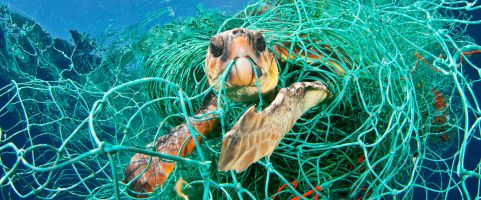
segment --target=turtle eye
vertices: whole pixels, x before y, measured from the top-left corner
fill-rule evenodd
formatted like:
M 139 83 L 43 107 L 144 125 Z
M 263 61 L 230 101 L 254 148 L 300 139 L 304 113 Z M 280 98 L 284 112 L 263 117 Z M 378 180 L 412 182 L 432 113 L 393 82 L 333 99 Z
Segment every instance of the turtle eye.
M 260 52 L 263 52 L 266 48 L 266 44 L 263 36 L 259 34 L 256 40 L 256 46 L 255 44 L 256 49 Z
M 214 57 L 218 57 L 222 55 L 223 53 L 224 48 L 223 41 L 221 37 L 214 37 L 210 40 L 210 44 L 209 47 L 210 51 Z

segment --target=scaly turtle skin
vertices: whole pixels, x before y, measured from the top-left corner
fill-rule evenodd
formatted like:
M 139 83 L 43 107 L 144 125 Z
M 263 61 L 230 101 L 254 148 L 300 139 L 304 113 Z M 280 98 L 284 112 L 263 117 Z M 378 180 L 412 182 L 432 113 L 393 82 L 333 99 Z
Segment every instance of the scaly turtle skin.
M 322 83 L 317 81 L 295 83 L 289 87 L 280 89 L 273 102 L 261 112 L 256 114 L 254 106 L 248 109 L 224 137 L 218 167 L 220 171 L 234 170 L 240 172 L 263 157 L 270 156 L 287 132 L 291 130 L 294 124 L 307 110 L 328 98 L 331 94 Z M 211 38 L 205 61 L 205 71 L 209 83 L 218 91 L 221 87 L 223 76 L 225 80 L 225 89 L 229 99 L 238 102 L 246 102 L 258 99 L 258 93 L 266 95 L 274 91 L 278 81 L 279 70 L 275 59 L 276 55 L 279 60 L 288 60 L 293 56 L 286 48 L 279 46 L 274 46 L 275 54 L 268 50 L 261 32 L 238 28 L 215 35 Z M 167 162 L 154 157 L 136 153 L 124 172 L 125 176 L 124 183 L 132 182 L 130 186 L 136 192 L 151 192 L 157 187 L 163 185 L 175 166 L 175 162 Z M 148 147 L 155 145 L 156 152 L 167 154 L 185 156 L 189 155 L 196 146 L 187 127 L 184 123 L 172 129 L 168 134 L 157 139 L 154 145 L 149 143 Z M 216 118 L 201 122 L 193 122 L 193 128 L 206 137 L 212 130 L 217 121 Z M 210 99 L 205 102 L 202 108 L 195 115 L 201 115 L 217 109 L 217 100 L 213 94 Z M 330 60 L 322 64 L 331 68 L 340 75 L 346 73 L 338 64 Z M 323 55 L 318 53 L 314 55 L 309 54 L 305 60 L 319 60 Z M 199 135 L 196 140 L 202 140 Z M 294 54 L 300 53 L 294 50 Z M 229 63 L 233 63 L 230 68 Z

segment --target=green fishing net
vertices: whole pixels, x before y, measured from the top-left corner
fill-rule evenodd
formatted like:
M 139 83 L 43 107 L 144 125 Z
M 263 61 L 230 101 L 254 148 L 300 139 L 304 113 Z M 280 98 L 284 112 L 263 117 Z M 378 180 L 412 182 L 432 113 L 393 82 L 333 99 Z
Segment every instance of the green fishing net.
M 125 169 L 134 153 L 143 153 L 178 162 L 175 170 L 164 185 L 148 197 L 155 199 L 178 199 L 174 186 L 181 177 L 189 183 L 181 188 L 191 199 L 289 199 L 298 197 L 328 199 L 409 198 L 418 192 L 429 198 L 447 198 L 452 195 L 466 199 L 480 199 L 481 161 L 468 161 L 465 157 L 479 152 L 469 151 L 469 146 L 480 142 L 481 109 L 473 89 L 481 79 L 481 69 L 470 60 L 481 50 L 466 33 L 466 26 L 481 23 L 471 19 L 467 12 L 481 9 L 466 1 L 356 1 L 323 1 L 282 0 L 256 2 L 231 17 L 215 11 L 199 11 L 198 16 L 151 28 L 145 35 L 137 33 L 138 27 L 97 41 L 72 30 L 73 44 L 49 36 L 35 23 L 9 11 L 5 6 L 1 8 L 0 62 L 2 67 L 2 80 L 12 80 L 0 90 L 0 118 L 2 122 L 0 150 L 0 187 L 3 196 L 35 197 L 41 199 L 78 198 L 100 199 L 117 198 L 133 198 L 131 189 L 123 182 Z M 300 81 L 322 81 L 333 94 L 329 100 L 311 109 L 299 119 L 268 160 L 262 159 L 241 173 L 216 171 L 223 136 L 247 108 L 253 105 L 264 107 L 269 103 L 264 99 L 250 103 L 235 103 L 226 98 L 222 90 L 217 93 L 208 85 L 203 67 L 210 36 L 237 27 L 262 31 L 271 52 L 276 44 L 300 52 L 280 66 L 278 89 Z M 212 113 L 220 120 L 219 126 L 200 142 L 193 154 L 184 158 L 164 155 L 144 147 L 187 119 L 202 120 L 207 117 L 193 117 L 210 92 L 219 95 L 220 108 Z M 342 75 L 323 65 L 328 61 L 335 62 L 347 72 Z M 319 51 L 324 57 L 308 62 L 306 55 Z

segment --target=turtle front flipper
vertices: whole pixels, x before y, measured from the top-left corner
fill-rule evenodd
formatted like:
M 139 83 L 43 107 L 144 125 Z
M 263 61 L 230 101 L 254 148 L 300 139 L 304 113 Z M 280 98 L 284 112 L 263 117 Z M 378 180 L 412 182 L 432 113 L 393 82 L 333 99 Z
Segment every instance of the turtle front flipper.
M 143 193 L 153 192 L 158 187 L 162 186 L 167 180 L 169 176 L 173 171 L 176 165 L 175 161 L 162 160 L 161 158 L 143 154 L 137 153 L 131 159 L 124 171 L 125 179 L 122 181 L 129 184 L 130 189 L 138 193 L 137 197 L 146 197 L 146 195 L 140 195 Z M 188 126 L 185 122 L 170 130 L 168 133 L 156 139 L 154 143 L 148 144 L 146 147 L 150 149 L 155 145 L 155 151 L 162 154 L 184 157 L 190 155 L 196 147 Z M 212 131 L 217 123 L 218 119 L 212 115 L 208 115 L 204 117 L 211 118 L 204 121 L 191 121 L 192 128 L 201 135 L 206 136 Z M 196 113 L 196 116 L 204 115 L 217 109 L 217 99 L 215 95 L 211 95 L 204 103 L 203 107 Z M 202 137 L 200 136 L 196 136 L 197 141 L 201 141 Z
M 303 82 L 295 83 L 289 87 L 281 89 L 273 102 L 267 108 L 256 114 L 254 106 L 250 107 L 240 118 L 228 133 L 224 137 L 218 165 L 218 170 L 223 171 L 234 170 L 238 173 L 244 171 L 247 167 L 256 162 L 263 157 L 270 156 L 287 132 L 291 130 L 295 122 L 308 110 L 312 107 L 323 101 L 330 96 L 330 93 L 322 83 L 317 82 Z

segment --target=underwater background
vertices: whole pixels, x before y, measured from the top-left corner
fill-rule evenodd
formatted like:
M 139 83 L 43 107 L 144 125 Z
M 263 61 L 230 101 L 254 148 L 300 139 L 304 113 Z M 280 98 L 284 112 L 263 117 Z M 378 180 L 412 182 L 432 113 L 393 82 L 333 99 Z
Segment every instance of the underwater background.
M 124 116 L 136 116 L 136 110 L 127 110 L 131 106 L 138 109 L 152 98 L 152 93 L 173 97 L 176 89 L 162 82 L 151 87 L 170 88 L 156 93 L 144 88 L 146 82 L 114 91 L 105 111 L 99 111 L 97 124 L 98 138 L 90 137 L 87 120 L 96 100 L 105 99 L 109 89 L 140 79 L 155 66 L 189 64 L 184 72 L 198 76 L 204 57 L 195 55 L 204 55 L 209 37 L 221 30 L 241 26 L 259 27 L 257 22 L 229 20 L 250 5 L 259 5 L 254 1 L 223 1 L 219 0 L 187 1 L 166 0 L 154 1 L 104 0 L 100 1 L 80 0 L 0 0 L 0 52 L 2 56 L 0 80 L 0 156 L 2 168 L 0 172 L 0 199 L 115 199 L 115 188 L 121 187 L 121 199 L 131 198 L 124 186 L 120 186 L 123 171 L 133 153 L 129 152 L 114 156 L 95 150 L 97 139 L 127 146 L 143 147 L 152 140 L 158 129 L 165 132 L 184 120 L 180 118 L 167 121 L 165 127 L 158 128 L 160 120 L 179 113 L 182 108 L 174 106 L 159 114 L 154 110 L 176 103 L 170 102 L 154 106 L 140 116 L 139 121 L 123 119 Z M 469 101 L 472 106 L 468 113 L 453 119 L 428 118 L 427 115 L 440 116 L 437 108 L 427 109 L 440 94 L 427 85 L 437 88 L 457 108 L 449 109 L 450 116 L 461 112 L 462 101 L 455 96 L 454 82 L 439 77 L 429 69 L 418 73 L 425 75 L 425 79 L 413 76 L 411 87 L 426 87 L 426 103 L 415 103 L 420 112 L 411 111 L 427 121 L 449 120 L 439 128 L 436 123 L 430 132 L 449 132 L 434 139 L 427 137 L 423 144 L 432 145 L 434 151 L 422 153 L 411 151 L 416 144 L 406 144 L 394 160 L 426 156 L 426 161 L 414 176 L 408 169 L 419 164 L 400 164 L 395 168 L 379 165 L 400 175 L 377 177 L 361 166 L 352 170 L 354 164 L 365 161 L 360 149 L 347 149 L 345 157 L 354 157 L 349 161 L 342 156 L 324 155 L 311 155 L 310 151 L 323 151 L 309 148 L 304 158 L 298 159 L 289 151 L 297 151 L 296 146 L 304 141 L 314 144 L 341 144 L 339 138 L 330 138 L 320 130 L 306 130 L 299 126 L 295 130 L 299 132 L 305 131 L 321 137 L 312 140 L 312 135 L 301 138 L 290 135 L 285 145 L 293 148 L 282 148 L 274 155 L 273 163 L 290 163 L 278 171 L 290 179 L 270 177 L 273 185 L 264 191 L 266 166 L 257 166 L 245 175 L 237 176 L 239 182 L 246 183 L 244 195 L 235 190 L 234 175 L 211 172 L 210 176 L 218 183 L 233 184 L 225 187 L 225 195 L 217 189 L 209 197 L 214 199 L 269 198 L 286 199 L 297 196 L 315 188 L 313 183 L 328 179 L 350 179 L 321 186 L 332 189 L 319 199 L 346 199 L 393 198 L 390 188 L 397 188 L 394 197 L 415 199 L 479 199 L 481 195 L 481 149 L 480 116 L 478 103 L 481 98 L 481 54 L 472 53 L 466 66 L 461 70 L 466 83 L 471 87 Z M 448 14 L 465 17 L 456 12 L 468 14 L 473 24 L 450 28 L 445 23 L 438 26 L 455 32 L 452 40 L 466 45 L 481 44 L 481 3 L 477 2 L 470 11 L 455 9 Z M 177 198 L 172 189 L 178 177 L 189 177 L 194 184 L 184 189 L 191 199 L 202 199 L 203 168 L 193 169 L 183 165 L 177 167 L 175 178 L 168 181 L 169 189 L 157 190 L 153 199 L 166 199 Z M 179 80 L 189 76 L 166 67 L 164 71 L 150 73 L 179 84 L 188 96 L 197 96 L 207 89 L 204 78 L 193 82 Z M 305 167 L 296 166 L 298 160 L 312 160 L 324 158 L 330 162 L 315 170 L 326 172 L 317 174 L 307 167 L 305 176 L 289 174 Z M 424 45 L 431 56 L 426 62 L 437 63 L 436 59 L 455 55 L 442 54 L 433 42 L 437 34 L 419 31 L 420 35 L 428 35 Z M 472 138 L 464 141 L 448 131 L 462 125 L 467 118 Z M 294 177 L 306 177 L 296 193 L 289 193 L 293 188 L 278 190 L 283 183 L 293 181 Z M 462 150 L 465 156 L 461 162 L 473 173 L 462 177 L 449 177 L 455 174 Z M 227 119 L 236 119 L 248 106 L 235 104 L 225 115 Z M 206 139 L 208 146 L 202 148 L 204 152 L 217 152 L 221 138 Z M 390 12 L 399 12 L 393 8 L 416 4 L 428 6 L 428 1 L 406 1 L 405 5 L 392 4 L 392 8 L 384 7 Z M 422 120 L 412 128 L 400 127 L 398 132 L 410 132 L 414 129 L 421 135 Z M 286 78 L 284 85 L 300 80 L 302 76 L 311 81 L 309 75 L 295 73 L 297 78 Z M 336 110 L 335 106 L 316 109 L 346 114 L 357 110 Z M 36 148 L 23 160 L 16 160 L 20 157 L 19 149 Z M 353 164 L 341 170 L 334 166 L 334 159 Z M 347 96 L 339 99 L 338 107 L 354 105 Z M 399 63 L 425 63 L 420 57 L 412 56 L 412 60 L 403 61 Z M 310 113 L 312 119 L 328 119 L 327 111 L 317 115 Z M 384 155 L 370 154 L 373 161 L 384 162 Z M 201 99 L 192 99 L 191 109 L 201 107 Z M 376 1 L 359 1 L 358 3 L 377 8 Z M 351 128 L 332 130 L 332 133 L 355 131 L 354 124 Z M 274 45 L 277 32 L 265 34 Z M 206 153 L 206 160 L 216 161 L 216 153 Z M 389 144 L 380 144 L 379 148 L 389 154 Z M 63 146 L 72 150 L 60 153 L 53 149 Z M 399 45 L 400 51 L 411 48 L 408 43 Z M 463 1 L 443 6 L 466 6 Z M 188 41 L 192 46 L 185 50 L 181 41 Z M 86 132 L 69 139 L 70 132 Z M 274 29 L 285 35 L 294 31 L 278 29 Z M 111 167 L 117 169 L 117 177 L 111 176 Z M 132 136 L 122 132 L 126 129 L 137 134 Z M 389 5 L 391 1 L 378 1 L 379 5 Z M 358 124 L 368 115 L 358 115 Z M 344 176 L 345 170 L 359 173 Z M 259 23 L 269 25 L 265 16 Z M 296 1 L 278 1 L 294 5 Z M 398 16 L 409 18 L 410 13 L 402 14 Z M 347 124 L 338 123 L 337 127 L 347 127 Z M 199 42 L 188 37 L 199 36 Z M 19 100 L 20 88 L 25 92 Z M 301 122 L 311 126 L 306 118 Z M 416 180 L 406 183 L 401 179 Z M 392 28 L 400 31 L 402 25 Z M 319 123 L 320 129 L 328 127 Z M 443 160 L 442 167 L 435 167 Z M 421 22 L 414 20 L 405 24 Z M 190 173 L 177 172 L 184 169 Z M 213 184 L 216 189 L 224 187 Z M 346 52 L 357 52 L 346 48 Z M 166 52 L 166 58 L 159 56 Z M 362 140 L 373 142 L 372 138 Z M 399 138 L 406 139 L 396 132 Z M 42 144 L 52 145 L 45 148 Z M 360 138 L 364 134 L 359 130 Z M 56 165 L 65 162 L 64 166 Z M 85 130 L 79 131 L 83 125 Z

